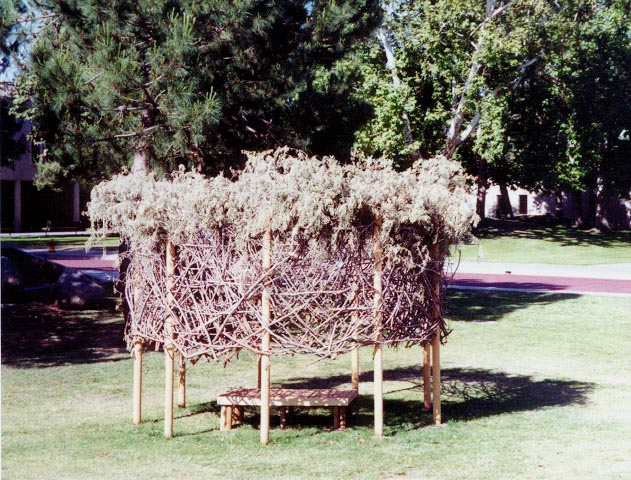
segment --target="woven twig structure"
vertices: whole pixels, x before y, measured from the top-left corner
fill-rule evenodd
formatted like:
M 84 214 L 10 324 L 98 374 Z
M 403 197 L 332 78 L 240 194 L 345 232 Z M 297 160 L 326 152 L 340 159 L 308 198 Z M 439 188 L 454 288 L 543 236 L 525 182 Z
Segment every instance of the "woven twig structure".
M 226 361 L 241 350 L 261 353 L 261 335 L 269 333 L 272 343 L 269 355 L 312 354 L 328 359 L 366 344 L 425 344 L 438 332 L 447 333 L 442 316 L 442 265 L 450 244 L 466 236 L 475 218 L 462 201 L 466 192 L 464 177 L 454 164 L 438 158 L 400 174 L 383 162 L 370 162 L 343 168 L 332 159 L 316 159 L 288 149 L 251 155 L 249 164 L 234 182 L 221 177 L 206 180 L 195 174 L 179 173 L 169 180 L 132 176 L 120 177 L 95 188 L 89 209 L 94 225 L 106 231 L 118 231 L 131 242 L 130 265 L 126 275 L 126 296 L 130 306 L 129 344 L 137 340 L 172 345 L 187 359 L 210 358 Z M 263 269 L 262 242 L 264 231 L 271 235 L 271 267 Z M 267 293 L 272 315 L 267 323 L 261 311 L 261 297 Z M 377 302 L 374 280 L 378 261 L 382 294 Z M 175 251 L 174 268 L 167 268 L 167 251 Z
M 149 342 L 164 343 L 164 324 L 167 317 L 171 319 L 174 345 L 186 358 L 193 359 L 203 357 L 228 359 L 242 349 L 260 354 L 260 339 L 265 330 L 269 331 L 273 346 L 270 354 L 311 354 L 328 358 L 350 351 L 361 345 L 374 344 L 380 332 L 380 344 L 423 343 L 432 339 L 438 325 L 446 335 L 444 321 L 433 313 L 443 299 L 435 297 L 435 281 L 441 281 L 440 270 L 442 258 L 431 259 L 422 258 L 415 268 L 402 269 L 394 262 L 385 260 L 383 281 L 382 322 L 378 329 L 374 322 L 374 265 L 370 253 L 374 247 L 373 240 L 363 242 L 360 248 L 348 248 L 360 242 L 347 241 L 349 236 L 362 237 L 359 231 L 347 233 L 327 258 L 319 258 L 307 249 L 278 241 L 273 242 L 271 270 L 264 272 L 261 266 L 260 242 L 254 242 L 245 250 L 236 250 L 221 232 L 197 236 L 197 242 L 179 245 L 172 283 L 171 295 L 167 295 L 167 273 L 164 254 L 133 251 L 126 284 L 131 314 L 129 342 L 139 338 Z M 261 318 L 261 294 L 266 285 L 270 292 L 272 321 L 266 326 Z

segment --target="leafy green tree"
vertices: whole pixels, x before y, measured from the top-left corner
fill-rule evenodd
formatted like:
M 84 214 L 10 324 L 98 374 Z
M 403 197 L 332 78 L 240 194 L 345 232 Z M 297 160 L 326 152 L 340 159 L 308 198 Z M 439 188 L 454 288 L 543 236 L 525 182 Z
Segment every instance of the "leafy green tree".
M 620 131 L 629 130 L 628 88 L 631 77 L 628 65 L 629 39 L 629 2 L 624 0 L 602 2 L 569 0 L 565 2 L 529 1 L 428 1 L 391 1 L 386 6 L 385 35 L 373 40 L 364 53 L 369 100 L 375 105 L 376 116 L 359 132 L 357 145 L 368 153 L 392 155 L 404 167 L 416 151 L 423 157 L 440 153 L 463 162 L 469 172 L 477 176 L 479 199 L 483 199 L 488 181 L 497 182 L 505 192 L 507 186 L 578 192 L 586 189 L 606 192 L 628 193 L 628 143 L 620 139 Z M 478 212 L 483 213 L 483 204 L 479 201 Z
M 258 149 L 284 144 L 306 148 L 316 153 L 350 152 L 354 131 L 370 114 L 365 103 L 354 94 L 359 71 L 353 57 L 353 44 L 371 32 L 381 17 L 375 0 L 317 1 L 206 0 L 197 2 L 178 0 L 71 0 L 46 3 L 48 25 L 34 43 L 30 63 L 17 82 L 22 115 L 35 123 L 34 138 L 46 148 L 38 163 L 38 180 L 43 185 L 67 176 L 91 179 L 106 178 L 123 168 L 169 170 L 180 164 L 212 173 L 231 164 L 242 149 Z
M 580 205 L 580 194 L 586 190 L 591 198 L 591 211 L 575 215 L 578 222 L 604 229 L 609 228 L 604 206 L 609 194 L 628 196 L 631 185 L 629 144 L 622 133 L 630 128 L 631 116 L 630 104 L 631 100 L 631 31 L 628 19 L 630 4 L 626 2 L 567 2 L 543 17 L 537 43 L 543 54 L 541 59 L 526 72 L 519 86 L 506 96 L 495 96 L 502 102 L 493 114 L 485 116 L 494 120 L 492 131 L 502 133 L 488 139 L 479 135 L 474 145 L 480 155 L 491 152 L 494 182 L 552 191 L 564 191 L 574 195 L 574 205 Z
M 631 189 L 631 145 L 624 133 L 631 130 L 631 4 L 627 1 L 617 1 L 603 2 L 593 1 L 580 3 L 575 12 L 584 18 L 578 29 L 569 21 L 565 22 L 560 32 L 568 39 L 553 65 L 555 78 L 565 88 L 566 120 L 562 126 L 568 145 L 567 160 L 575 172 L 576 181 L 572 188 L 575 193 L 585 190 L 590 194 L 590 211 L 581 220 L 604 231 L 610 228 L 605 209 L 605 202 L 611 194 L 629 196 Z
M 481 197 L 499 154 L 498 146 L 504 138 L 503 125 L 497 117 L 507 102 L 522 83 L 524 77 L 542 57 L 538 37 L 538 21 L 547 9 L 545 1 L 524 2 L 488 0 L 484 2 L 472 0 L 453 2 L 446 0 L 413 2 L 404 0 L 387 3 L 383 35 L 366 50 L 366 74 L 369 86 L 367 90 L 376 112 L 375 118 L 359 133 L 357 145 L 369 153 L 393 156 L 403 167 L 412 159 L 439 154 L 463 161 L 470 169 L 478 174 Z M 388 60 L 389 74 L 383 67 L 384 51 Z M 395 126 L 395 132 L 384 133 L 387 126 Z

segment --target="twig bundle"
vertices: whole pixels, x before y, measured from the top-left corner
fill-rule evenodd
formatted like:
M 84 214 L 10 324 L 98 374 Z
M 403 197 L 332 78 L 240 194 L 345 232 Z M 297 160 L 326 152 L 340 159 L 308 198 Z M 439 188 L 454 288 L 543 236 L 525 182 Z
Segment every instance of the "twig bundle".
M 175 346 L 187 359 L 210 358 L 227 360 L 242 349 L 259 353 L 263 331 L 271 333 L 273 355 L 306 353 L 329 358 L 367 344 L 424 344 L 433 338 L 437 325 L 444 336 L 448 332 L 435 307 L 444 301 L 433 286 L 442 281 L 442 265 L 450 244 L 467 236 L 475 217 L 465 205 L 466 179 L 455 164 L 442 159 L 428 161 L 400 174 L 383 161 L 367 160 L 343 167 L 332 158 L 316 159 L 286 148 L 249 156 L 249 162 L 235 181 L 219 177 L 207 179 L 193 173 L 178 172 L 170 179 L 158 180 L 150 176 L 121 176 L 94 188 L 89 210 L 95 232 L 119 231 L 134 247 L 127 253 L 131 262 L 126 278 L 126 295 L 132 309 L 128 337 L 163 344 L 165 340 L 164 321 L 170 317 Z M 375 241 L 383 247 L 383 298 L 379 326 L 374 321 L 373 251 Z M 273 234 L 271 268 L 265 273 L 261 261 L 261 239 L 267 228 Z M 167 278 L 164 254 L 167 242 L 177 245 L 177 264 L 172 278 Z M 271 297 L 271 321 L 266 325 L 261 314 L 261 294 L 266 287 Z

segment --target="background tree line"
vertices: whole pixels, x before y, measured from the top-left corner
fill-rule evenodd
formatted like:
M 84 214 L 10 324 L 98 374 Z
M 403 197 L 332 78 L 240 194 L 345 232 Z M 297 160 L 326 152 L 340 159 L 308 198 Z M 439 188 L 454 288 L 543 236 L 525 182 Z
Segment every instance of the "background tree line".
M 169 170 L 181 164 L 212 174 L 240 163 L 241 153 L 285 144 L 312 152 L 347 158 L 353 146 L 371 155 L 388 155 L 403 169 L 415 159 L 441 154 L 461 163 L 475 176 L 479 195 L 478 210 L 483 213 L 484 192 L 491 181 L 504 191 L 513 186 L 575 195 L 590 192 L 590 212 L 576 212 L 575 219 L 604 229 L 609 227 L 603 206 L 609 195 L 628 197 L 631 186 L 631 1 L 627 0 L 400 0 L 306 1 L 205 0 L 201 1 L 97 0 L 20 0 L 2 9 L 2 51 L 6 58 L 17 51 L 26 21 L 37 17 L 36 40 L 16 82 L 18 94 L 13 111 L 35 123 L 34 138 L 46 147 L 38 163 L 38 181 L 43 185 L 69 176 L 95 182 L 125 168 Z

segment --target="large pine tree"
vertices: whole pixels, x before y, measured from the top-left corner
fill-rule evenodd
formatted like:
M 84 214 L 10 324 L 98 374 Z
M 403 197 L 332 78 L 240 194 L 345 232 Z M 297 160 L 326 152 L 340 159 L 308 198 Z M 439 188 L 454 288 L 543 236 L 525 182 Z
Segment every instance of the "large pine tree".
M 352 50 L 357 40 L 370 34 L 380 20 L 377 0 L 324 1 L 186 0 L 57 0 L 48 4 L 40 35 L 34 45 L 29 66 L 18 78 L 17 87 L 23 115 L 35 123 L 34 135 L 45 147 L 38 166 L 40 183 L 50 183 L 67 176 L 92 179 L 105 178 L 124 167 L 170 170 L 180 164 L 213 172 L 233 163 L 242 149 L 258 149 L 286 143 L 315 152 L 345 154 L 353 143 L 353 132 L 367 118 L 368 110 L 354 94 L 358 73 Z

